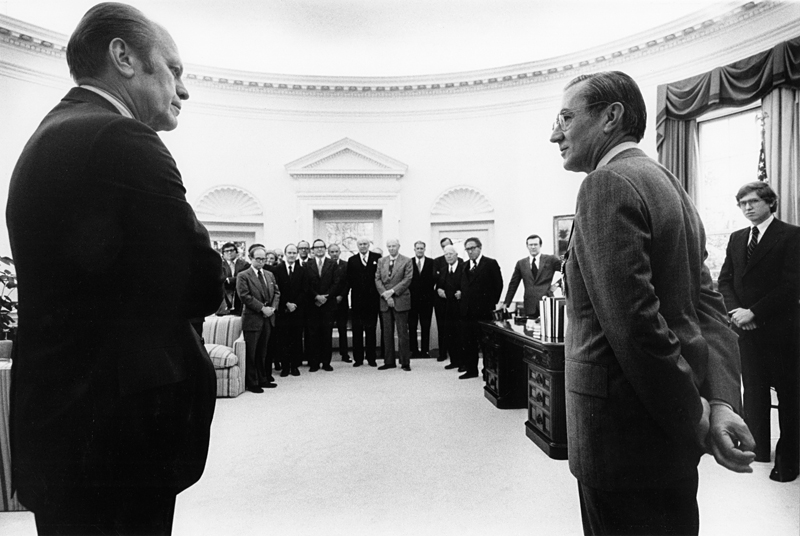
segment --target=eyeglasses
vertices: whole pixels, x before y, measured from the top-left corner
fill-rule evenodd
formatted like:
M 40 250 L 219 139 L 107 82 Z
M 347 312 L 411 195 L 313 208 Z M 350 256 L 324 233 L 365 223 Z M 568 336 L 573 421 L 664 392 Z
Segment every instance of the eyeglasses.
M 557 116 L 556 120 L 552 126 L 553 132 L 558 127 L 562 132 L 566 132 L 571 127 L 571 123 L 574 117 L 575 112 L 582 110 L 588 109 L 595 106 L 603 104 L 611 104 L 607 101 L 601 101 L 570 110 L 562 110 Z
M 468 251 L 472 251 L 479 248 L 478 246 L 473 246 L 471 247 L 465 247 L 465 250 Z
M 759 203 L 764 202 L 761 198 L 757 199 L 745 200 L 739 202 L 738 205 L 740 209 L 743 209 L 747 207 L 754 207 L 758 205 Z
M 320 249 L 325 249 L 325 246 L 313 246 L 313 249 L 317 250 Z
M 256 261 L 264 262 L 268 259 L 265 257 L 254 257 L 253 260 Z
M 296 249 L 301 250 L 308 250 L 311 248 L 307 247 L 299 247 Z
M 229 253 L 233 253 L 237 251 L 234 249 L 226 249 L 228 250 L 223 250 L 224 255 L 225 254 Z

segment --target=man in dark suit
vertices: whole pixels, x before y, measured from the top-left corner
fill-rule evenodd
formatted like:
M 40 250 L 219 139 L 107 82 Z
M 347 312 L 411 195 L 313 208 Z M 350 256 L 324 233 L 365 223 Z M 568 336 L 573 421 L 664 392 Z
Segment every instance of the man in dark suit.
M 437 361 L 445 361 L 447 358 L 447 339 L 442 327 L 446 322 L 447 301 L 440 296 L 437 286 L 434 301 L 434 315 L 436 320 L 439 350 Z M 444 254 L 433 259 L 434 282 L 438 282 L 448 264 Z M 440 246 L 444 252 L 445 247 L 453 245 L 452 240 L 446 237 L 440 240 Z
M 409 289 L 412 277 L 412 264 L 409 258 L 399 254 L 400 242 L 396 239 L 390 239 L 387 243 L 388 255 L 379 259 L 375 279 L 375 285 L 380 297 L 380 309 L 383 320 L 382 325 L 382 332 L 385 351 L 384 365 L 377 368 L 381 370 L 396 368 L 396 354 L 394 340 L 396 327 L 399 350 L 399 359 L 403 370 L 410 371 L 410 351 L 408 335 L 408 312 L 411 307 L 411 301 Z
M 304 312 L 308 305 L 307 286 L 307 275 L 297 259 L 298 253 L 297 247 L 293 244 L 288 244 L 284 249 L 285 261 L 276 266 L 272 271 L 276 279 L 277 286 L 280 291 L 280 299 L 276 321 L 277 346 L 281 362 L 281 377 L 300 375 L 299 366 L 302 360 L 302 344 Z
M 460 304 L 463 348 L 463 358 L 461 364 L 465 371 L 458 379 L 468 379 L 478 377 L 478 367 L 480 338 L 481 330 L 477 322 L 492 319 L 492 312 L 497 308 L 502 292 L 503 282 L 500 267 L 496 260 L 482 255 L 482 243 L 477 237 L 467 238 L 464 244 L 469 258 L 466 262 L 462 274 L 460 287 L 461 295 L 459 300 Z
M 40 534 L 170 534 L 176 495 L 199 479 L 205 466 L 216 392 L 213 365 L 188 319 L 213 314 L 222 300 L 222 272 L 218 255 L 188 202 L 176 163 L 156 132 L 175 129 L 182 101 L 188 98 L 177 48 L 167 31 L 128 5 L 103 3 L 87 11 L 69 40 L 66 61 L 77 84 L 44 119 L 24 149 L 11 178 L 6 216 L 22 300 L 13 352 L 10 428 L 13 463 L 12 475 L 19 501 L 33 512 Z
M 222 253 L 223 257 L 222 264 L 224 279 L 224 300 L 219 312 L 221 314 L 229 314 L 240 315 L 242 311 L 242 304 L 236 292 L 236 276 L 242 271 L 248 268 L 250 264 L 238 255 L 238 250 L 235 244 L 231 242 L 227 242 L 222 247 Z
M 362 366 L 365 356 L 370 366 L 377 366 L 376 359 L 376 350 L 377 346 L 376 331 L 380 297 L 375 286 L 375 273 L 377 269 L 377 263 L 380 258 L 379 254 L 369 251 L 370 243 L 369 239 L 362 237 L 357 240 L 358 254 L 350 257 L 347 262 L 347 275 L 348 285 L 351 290 L 351 311 L 354 367 Z
M 340 260 L 340 247 L 336 244 L 330 244 L 328 247 L 328 253 L 331 259 L 335 264 L 338 275 L 339 285 L 334 293 L 336 303 L 334 307 L 335 308 L 334 317 L 335 326 L 338 331 L 339 351 L 342 362 L 352 362 L 349 355 L 348 336 L 349 304 L 348 296 L 350 291 L 347 280 L 347 262 Z
M 798 395 L 800 364 L 798 301 L 800 297 L 800 228 L 776 219 L 777 195 L 766 182 L 755 182 L 744 185 L 736 195 L 737 202 L 752 226 L 735 232 L 730 237 L 725 259 L 719 278 L 719 286 L 735 330 L 739 335 L 744 391 L 744 418 L 756 441 L 756 461 L 769 463 L 771 451 L 770 432 L 771 386 L 775 387 L 778 396 L 780 436 L 776 449 L 776 460 L 769 478 L 781 482 L 793 481 L 797 476 L 800 451 L 800 399 Z
M 409 338 L 412 357 L 429 357 L 431 323 L 432 319 L 434 300 L 436 295 L 433 265 L 433 259 L 425 256 L 426 243 L 418 240 L 414 245 L 415 255 L 412 261 L 412 279 L 410 288 L 411 300 L 411 308 L 409 312 Z M 421 326 L 421 346 L 417 345 L 417 324 Z
M 558 257 L 541 253 L 541 237 L 534 234 L 526 238 L 526 245 L 530 254 L 516 263 L 508 288 L 504 302 L 505 309 L 512 303 L 521 280 L 524 286 L 524 315 L 533 318 L 539 318 L 539 309 L 540 299 L 545 296 L 551 295 L 550 288 L 553 282 L 554 274 L 560 273 L 561 262 Z
M 460 303 L 461 293 L 460 289 L 464 263 L 458 256 L 455 249 L 451 244 L 444 247 L 445 268 L 441 270 L 437 284 L 437 296 L 445 302 L 445 311 L 443 315 L 444 321 L 438 325 L 441 335 L 445 341 L 445 351 L 440 347 L 440 357 L 446 358 L 449 354 L 450 362 L 444 369 L 458 369 L 462 372 L 466 372 L 463 366 L 463 353 Z
M 578 482 L 583 527 L 585 534 L 698 534 L 699 516 L 696 498 L 698 462 L 707 444 L 720 464 L 735 471 L 751 472 L 753 438 L 738 414 L 740 394 L 737 339 L 729 329 L 721 296 L 713 290 L 710 274 L 703 262 L 706 256 L 703 226 L 695 207 L 675 177 L 636 147 L 646 125 L 646 110 L 639 88 L 629 76 L 618 71 L 579 76 L 567 85 L 550 141 L 558 144 L 566 170 L 588 173 L 580 188 L 566 265 L 567 321 L 565 374 L 569 465 Z
M 267 349 L 272 330 L 275 325 L 275 313 L 280 303 L 280 293 L 273 274 L 264 268 L 268 251 L 260 246 L 251 249 L 251 267 L 237 275 L 237 292 L 243 304 L 242 319 L 242 329 L 244 334 L 246 354 L 246 369 L 245 389 L 255 393 L 262 393 L 264 388 L 275 388 L 274 379 L 271 374 L 271 357 L 267 357 Z
M 340 284 L 339 278 L 340 274 L 332 260 L 325 256 L 326 250 L 325 241 L 316 238 L 312 246 L 313 257 L 309 259 L 305 266 L 308 281 L 307 318 L 310 340 L 308 357 L 310 366 L 309 371 L 314 372 L 321 368 L 326 371 L 333 371 L 331 364 L 332 340 L 332 331 L 336 304 L 335 293 Z

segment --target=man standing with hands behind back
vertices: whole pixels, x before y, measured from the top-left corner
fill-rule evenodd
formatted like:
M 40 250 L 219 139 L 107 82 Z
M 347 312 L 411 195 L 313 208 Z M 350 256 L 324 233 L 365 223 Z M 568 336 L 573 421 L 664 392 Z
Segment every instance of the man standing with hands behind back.
M 769 462 L 771 454 L 770 423 L 771 399 L 770 386 L 774 386 L 778 397 L 780 437 L 776 449 L 775 464 L 769 478 L 781 482 L 793 481 L 798 475 L 798 457 L 800 453 L 800 402 L 798 386 L 800 382 L 800 349 L 798 345 L 798 300 L 800 296 L 800 228 L 774 218 L 778 199 L 771 187 L 766 182 L 753 182 L 742 186 L 736 196 L 737 203 L 752 226 L 731 234 L 719 280 L 719 288 L 724 297 L 731 321 L 739 335 L 744 389 L 744 418 L 756 441 L 756 462 Z
M 558 257 L 541 253 L 541 237 L 534 234 L 527 237 L 526 244 L 529 252 L 528 256 L 519 260 L 515 266 L 508 288 L 504 302 L 504 308 L 508 308 L 516 293 L 521 280 L 524 286 L 524 315 L 533 318 L 538 318 L 540 313 L 539 308 L 541 298 L 548 295 L 555 274 L 560 272 L 561 263 Z
M 171 534 L 176 495 L 196 482 L 204 472 L 217 384 L 212 363 L 188 319 L 214 314 L 223 298 L 221 261 L 188 202 L 176 163 L 156 132 L 176 129 L 182 102 L 190 97 L 181 79 L 183 68 L 177 47 L 167 31 L 128 5 L 104 2 L 88 10 L 69 39 L 66 55 L 71 75 L 77 84 L 43 120 L 23 151 L 12 176 L 6 215 L 20 287 L 19 327 L 13 350 L 10 430 L 13 460 L 12 477 L 20 502 L 34 512 L 39 534 Z
M 705 264 L 705 233 L 695 207 L 675 177 L 638 148 L 646 123 L 646 108 L 638 86 L 629 76 L 618 71 L 579 76 L 568 84 L 549 141 L 558 144 L 566 170 L 588 173 L 579 190 L 573 231 L 566 259 L 567 332 L 565 338 L 565 374 L 569 465 L 578 482 L 584 534 L 699 534 L 697 465 L 705 449 L 709 447 L 718 463 L 735 472 L 751 472 L 754 442 L 743 420 L 736 413 L 740 406 L 739 361 L 735 335 L 729 330 L 721 296 L 713 290 L 710 274 Z

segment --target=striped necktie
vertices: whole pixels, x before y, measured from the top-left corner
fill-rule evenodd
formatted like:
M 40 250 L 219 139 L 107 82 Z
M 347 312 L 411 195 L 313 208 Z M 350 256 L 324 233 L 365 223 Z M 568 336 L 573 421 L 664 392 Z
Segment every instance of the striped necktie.
M 754 226 L 751 232 L 751 238 L 748 244 L 747 249 L 747 261 L 749 261 L 758 243 L 759 229 Z

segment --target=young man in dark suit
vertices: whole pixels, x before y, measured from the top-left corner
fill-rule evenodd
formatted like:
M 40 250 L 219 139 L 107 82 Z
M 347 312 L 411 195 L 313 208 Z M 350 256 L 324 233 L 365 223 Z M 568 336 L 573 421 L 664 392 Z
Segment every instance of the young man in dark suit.
M 11 178 L 6 215 L 22 299 L 13 354 L 10 430 L 13 460 L 12 475 L 19 501 L 33 512 L 39 534 L 170 534 L 176 495 L 199 479 L 205 466 L 216 393 L 213 365 L 188 319 L 214 314 L 223 298 L 221 260 L 188 202 L 177 165 L 156 132 L 176 129 L 182 101 L 190 97 L 181 78 L 183 68 L 177 47 L 166 30 L 129 5 L 99 4 L 85 14 L 70 38 L 65 56 L 77 85 L 43 120 L 23 151 Z
M 268 343 L 275 325 L 275 314 L 280 302 L 280 292 L 276 284 L 274 275 L 265 268 L 267 252 L 263 246 L 251 248 L 251 267 L 237 275 L 237 291 L 243 304 L 242 321 L 246 352 L 246 369 L 245 389 L 255 393 L 262 393 L 264 388 L 276 388 L 271 372 L 272 357 L 267 355 Z
M 703 261 L 706 256 L 703 225 L 693 203 L 677 179 L 638 148 L 646 123 L 646 109 L 639 88 L 629 76 L 618 71 L 578 76 L 568 84 L 549 140 L 559 146 L 565 170 L 588 173 L 578 193 L 574 225 L 566 262 L 567 330 L 565 340 L 565 372 L 569 468 L 577 479 L 584 534 L 698 534 L 697 466 L 704 449 L 709 449 L 720 464 L 734 471 L 751 472 L 753 439 L 739 415 L 740 393 L 737 339 L 729 329 L 721 296 L 713 290 L 710 274 Z
M 351 290 L 351 308 L 354 367 L 362 366 L 365 356 L 370 366 L 377 367 L 376 356 L 377 343 L 376 330 L 380 298 L 375 285 L 375 275 L 380 255 L 369 250 L 370 244 L 369 239 L 362 237 L 357 240 L 358 254 L 352 256 L 348 259 L 346 272 L 348 285 Z
M 502 294 L 503 282 L 500 267 L 496 260 L 482 255 L 482 243 L 477 237 L 467 238 L 464 245 L 469 257 L 463 270 L 460 287 L 461 295 L 459 300 L 462 319 L 463 357 L 461 365 L 464 369 L 464 374 L 458 379 L 468 379 L 478 377 L 478 366 L 481 329 L 477 322 L 492 319 L 492 313 L 496 308 Z
M 800 228 L 775 219 L 778 197 L 766 182 L 753 182 L 745 185 L 737 192 L 736 199 L 744 215 L 753 225 L 731 234 L 719 280 L 719 286 L 735 330 L 739 334 L 744 390 L 744 418 L 756 441 L 756 461 L 769 463 L 771 453 L 770 430 L 771 386 L 775 387 L 778 396 L 780 436 L 776 449 L 775 465 L 770 475 L 771 479 L 780 482 L 792 481 L 797 477 L 800 452 L 800 402 L 798 387 L 800 380 L 800 354 L 798 301 L 800 297 Z
M 409 340 L 412 357 L 430 357 L 430 334 L 434 302 L 436 296 L 433 263 L 433 259 L 425 256 L 426 243 L 418 240 L 414 245 L 415 255 L 412 259 L 412 279 L 410 288 L 411 298 L 411 308 L 409 312 Z M 420 347 L 417 342 L 417 324 L 421 326 L 421 336 Z
M 222 247 L 222 264 L 224 279 L 224 301 L 219 314 L 226 314 L 241 315 L 242 311 L 242 304 L 236 292 L 236 276 L 242 271 L 248 268 L 250 264 L 238 255 L 238 250 L 235 244 L 231 242 L 227 242 Z
M 331 364 L 332 342 L 332 329 L 334 321 L 336 300 L 335 293 L 340 284 L 340 274 L 332 260 L 325 256 L 326 250 L 325 242 L 319 238 L 313 242 L 312 249 L 313 257 L 310 257 L 305 267 L 308 281 L 307 318 L 310 340 L 308 359 L 310 367 L 309 372 L 315 372 L 321 368 L 326 371 L 333 371 Z
M 340 260 L 341 251 L 339 244 L 330 244 L 328 247 L 328 253 L 331 259 L 334 263 L 338 272 L 339 285 L 333 293 L 336 300 L 334 318 L 335 327 L 338 332 L 338 349 L 342 362 L 352 362 L 349 355 L 348 336 L 349 304 L 348 296 L 350 291 L 347 280 L 347 262 Z
M 437 296 L 445 302 L 445 309 L 442 323 L 438 325 L 440 332 L 440 338 L 445 340 L 444 348 L 440 348 L 440 357 L 446 359 L 449 355 L 450 363 L 444 369 L 457 369 L 461 372 L 465 372 L 463 365 L 463 351 L 460 302 L 461 296 L 461 279 L 463 275 L 463 267 L 465 263 L 459 258 L 456 249 L 451 245 L 445 245 L 444 250 L 445 267 L 440 271 L 437 283 Z
M 299 366 L 303 358 L 302 349 L 302 342 L 305 310 L 308 305 L 308 287 L 306 271 L 299 264 L 297 247 L 293 244 L 289 244 L 284 248 L 285 261 L 275 267 L 272 271 L 275 276 L 280 293 L 280 300 L 277 313 L 276 326 L 277 346 L 281 362 L 281 377 L 300 375 Z
M 539 308 L 541 298 L 550 295 L 550 289 L 554 275 L 560 272 L 561 261 L 558 257 L 541 253 L 541 237 L 534 234 L 526 238 L 526 245 L 530 254 L 516 263 L 508 288 L 504 302 L 504 308 L 508 308 L 516 294 L 520 281 L 524 286 L 524 314 L 531 318 L 538 318 L 540 313 Z

